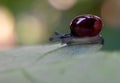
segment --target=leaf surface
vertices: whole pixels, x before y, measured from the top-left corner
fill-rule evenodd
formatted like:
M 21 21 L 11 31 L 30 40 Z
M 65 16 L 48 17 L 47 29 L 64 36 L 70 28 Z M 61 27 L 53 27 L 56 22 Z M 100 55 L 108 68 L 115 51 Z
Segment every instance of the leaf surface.
M 5 51 L 0 51 L 0 83 L 119 83 L 120 81 L 120 71 L 119 73 L 120 68 L 119 63 L 120 65 L 120 52 L 109 52 L 97 51 L 102 47 L 99 45 L 80 45 L 68 46 L 57 44 L 53 44 L 55 45 L 36 46 L 32 47 L 25 47 L 17 48 Z

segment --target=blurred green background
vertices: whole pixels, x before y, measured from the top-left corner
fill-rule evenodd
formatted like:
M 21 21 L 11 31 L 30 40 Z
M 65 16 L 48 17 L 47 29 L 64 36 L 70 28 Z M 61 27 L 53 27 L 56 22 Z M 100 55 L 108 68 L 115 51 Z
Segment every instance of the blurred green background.
M 29 45 L 41 45 L 50 43 L 48 40 L 48 38 L 52 36 L 56 30 L 57 31 L 63 33 L 69 33 L 69 25 L 72 19 L 77 16 L 79 15 L 88 14 L 92 14 L 100 16 L 104 23 L 104 27 L 101 33 L 103 36 L 105 40 L 105 45 L 104 45 L 102 50 L 111 51 L 113 51 L 120 50 L 120 4 L 120 0 L 0 0 L 0 49 L 14 48 L 15 47 Z

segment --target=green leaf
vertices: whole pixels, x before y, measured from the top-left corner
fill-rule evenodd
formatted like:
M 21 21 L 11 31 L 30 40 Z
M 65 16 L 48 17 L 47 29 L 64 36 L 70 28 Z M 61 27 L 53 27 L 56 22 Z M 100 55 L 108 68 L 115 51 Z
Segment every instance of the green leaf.
M 99 51 L 97 50 L 101 48 L 101 45 L 80 45 L 68 46 L 57 44 L 53 44 L 55 45 L 38 46 L 30 47 L 22 47 L 9 50 L 5 51 L 0 51 L 0 83 L 119 83 L 120 79 L 120 71 L 119 73 L 120 68 L 119 63 L 120 65 L 120 52 L 107 52 Z

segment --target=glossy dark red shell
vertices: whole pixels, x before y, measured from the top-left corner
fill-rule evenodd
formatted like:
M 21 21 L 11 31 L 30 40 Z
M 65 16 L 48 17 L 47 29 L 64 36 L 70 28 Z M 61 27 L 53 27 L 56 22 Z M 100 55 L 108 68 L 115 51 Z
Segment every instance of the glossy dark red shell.
M 93 15 L 86 15 L 82 16 L 79 16 L 73 19 L 70 25 L 71 33 L 72 36 L 79 37 L 91 37 L 95 36 L 99 34 L 103 26 L 101 19 L 97 16 Z

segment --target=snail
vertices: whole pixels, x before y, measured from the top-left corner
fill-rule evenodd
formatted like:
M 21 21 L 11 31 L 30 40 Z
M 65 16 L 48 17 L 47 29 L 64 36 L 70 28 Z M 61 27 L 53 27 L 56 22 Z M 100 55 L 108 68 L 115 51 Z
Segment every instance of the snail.
M 103 46 L 104 42 L 104 39 L 100 33 L 103 27 L 103 24 L 100 18 L 101 17 L 99 17 L 95 15 L 88 14 L 86 15 L 81 15 L 76 17 L 71 21 L 70 26 L 70 30 L 71 32 L 67 34 L 62 34 L 58 32 L 55 32 L 55 36 L 49 38 L 50 41 L 57 40 L 55 39 L 60 39 L 62 43 L 62 44 L 73 45 L 89 44 L 102 44 Z

